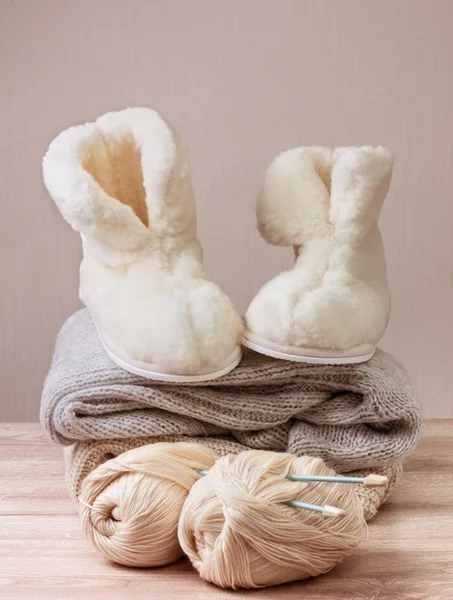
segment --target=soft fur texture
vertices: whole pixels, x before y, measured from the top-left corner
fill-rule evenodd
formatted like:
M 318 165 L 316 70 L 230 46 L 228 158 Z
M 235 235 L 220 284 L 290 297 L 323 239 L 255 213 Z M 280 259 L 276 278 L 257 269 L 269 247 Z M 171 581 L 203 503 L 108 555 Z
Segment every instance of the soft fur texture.
M 242 323 L 231 302 L 211 279 L 202 266 L 202 252 L 196 233 L 196 215 L 187 157 L 179 138 L 155 111 L 144 108 L 134 108 L 101 116 L 96 122 L 71 128 L 59 135 L 51 144 L 43 162 L 45 184 L 64 217 L 82 235 L 84 256 L 80 271 L 80 297 L 88 307 L 106 343 L 134 361 L 155 364 L 169 373 L 189 375 L 222 367 L 238 346 L 242 331 Z
M 336 148 L 295 148 L 279 155 L 268 168 L 257 205 L 258 228 L 265 240 L 274 245 L 293 246 L 296 254 L 295 266 L 266 283 L 251 303 L 246 316 L 248 330 L 271 342 L 284 346 L 321 350 L 345 351 L 366 345 L 375 346 L 385 331 L 390 311 L 390 302 L 383 245 L 377 224 L 382 204 L 387 194 L 391 177 L 393 159 L 389 151 L 384 147 Z

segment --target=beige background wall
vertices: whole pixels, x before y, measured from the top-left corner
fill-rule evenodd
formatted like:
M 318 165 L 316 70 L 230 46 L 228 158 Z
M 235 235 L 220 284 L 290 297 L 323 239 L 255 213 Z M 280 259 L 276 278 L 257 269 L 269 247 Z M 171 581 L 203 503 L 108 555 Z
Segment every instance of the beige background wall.
M 80 254 L 79 239 L 62 219 L 42 186 L 40 160 L 50 140 L 65 127 L 92 119 L 108 110 L 143 104 L 158 109 L 177 126 L 191 147 L 194 184 L 198 200 L 199 231 L 209 269 L 242 311 L 264 280 L 292 262 L 292 251 L 266 246 L 255 231 L 254 202 L 265 168 L 277 152 L 298 145 L 388 144 L 397 158 L 392 188 L 382 219 L 393 297 L 392 320 L 382 346 L 400 356 L 414 377 L 427 416 L 453 417 L 453 71 L 452 0 L 0 0 L 0 167 L 1 177 L 0 264 L 1 420 L 36 420 L 41 389 L 58 327 L 77 307 L 77 272 Z

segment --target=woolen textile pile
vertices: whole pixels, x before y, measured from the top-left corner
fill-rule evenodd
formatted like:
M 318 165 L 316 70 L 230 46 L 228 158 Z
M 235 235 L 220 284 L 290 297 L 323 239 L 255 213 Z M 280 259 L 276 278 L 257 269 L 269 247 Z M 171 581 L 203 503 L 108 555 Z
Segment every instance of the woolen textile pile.
M 328 466 L 341 473 L 359 469 L 386 466 L 402 461 L 417 445 L 421 427 L 420 409 L 408 374 L 395 358 L 379 349 L 369 362 L 353 365 L 314 365 L 277 360 L 245 349 L 241 364 L 230 373 L 216 380 L 193 384 L 172 384 L 144 379 L 120 369 L 106 355 L 87 309 L 82 309 L 69 318 L 58 335 L 53 361 L 44 387 L 41 410 L 41 421 L 49 437 L 56 442 L 67 446 L 78 441 L 117 439 L 146 439 L 167 436 L 214 437 L 226 435 L 248 448 L 289 452 L 300 456 L 306 454 L 322 458 Z

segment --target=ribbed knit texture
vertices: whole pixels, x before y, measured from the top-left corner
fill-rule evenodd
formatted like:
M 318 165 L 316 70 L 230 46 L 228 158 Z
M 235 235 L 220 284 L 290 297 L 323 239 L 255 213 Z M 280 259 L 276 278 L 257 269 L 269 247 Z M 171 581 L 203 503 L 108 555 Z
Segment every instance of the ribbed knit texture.
M 329 467 L 341 472 L 370 467 L 376 468 L 399 462 L 413 450 L 418 442 L 421 425 L 420 410 L 409 378 L 403 367 L 391 356 L 379 349 L 369 362 L 356 365 L 322 366 L 283 361 L 245 350 L 243 360 L 235 370 L 219 379 L 198 384 L 172 384 L 143 379 L 120 369 L 105 354 L 88 312 L 86 308 L 74 314 L 64 325 L 58 337 L 52 365 L 44 387 L 41 411 L 41 421 L 49 437 L 58 443 L 67 445 L 77 441 L 135 438 L 146 438 L 172 435 L 198 437 L 228 435 L 249 448 L 289 452 L 299 455 L 307 454 L 321 457 Z
M 191 438 L 180 436 L 168 436 L 159 438 L 91 441 L 92 442 L 79 442 L 65 449 L 66 475 L 70 497 L 76 502 L 79 495 L 83 479 L 92 471 L 100 465 L 110 459 L 118 456 L 124 452 L 150 443 L 165 442 L 178 442 L 183 441 L 195 443 L 201 443 L 213 449 L 221 456 L 229 454 L 236 454 L 249 449 L 227 437 L 209 438 Z M 353 476 L 367 476 L 370 472 L 387 476 L 389 481 L 387 486 L 376 488 L 366 488 L 361 485 L 356 485 L 356 491 L 363 503 L 365 520 L 369 520 L 374 517 L 378 509 L 397 484 L 402 474 L 402 467 L 399 463 L 394 465 L 371 470 L 365 469 L 346 474 Z

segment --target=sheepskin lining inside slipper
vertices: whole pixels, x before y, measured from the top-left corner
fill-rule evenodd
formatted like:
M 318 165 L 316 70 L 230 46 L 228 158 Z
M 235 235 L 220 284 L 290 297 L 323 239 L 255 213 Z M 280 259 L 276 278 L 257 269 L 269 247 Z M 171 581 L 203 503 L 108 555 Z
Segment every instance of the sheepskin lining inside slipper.
M 146 195 L 143 183 L 143 176 L 141 162 L 141 152 L 133 136 L 129 134 L 120 137 L 104 136 L 102 145 L 97 143 L 89 147 L 82 159 L 82 164 L 84 168 L 96 181 L 109 196 L 130 207 L 145 226 L 148 226 L 148 211 L 146 203 Z

